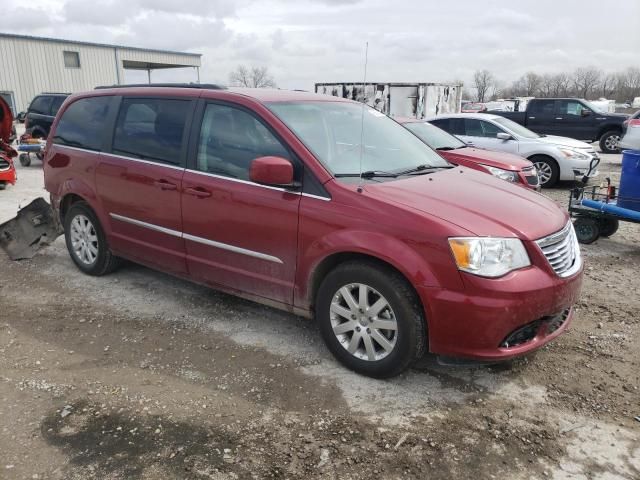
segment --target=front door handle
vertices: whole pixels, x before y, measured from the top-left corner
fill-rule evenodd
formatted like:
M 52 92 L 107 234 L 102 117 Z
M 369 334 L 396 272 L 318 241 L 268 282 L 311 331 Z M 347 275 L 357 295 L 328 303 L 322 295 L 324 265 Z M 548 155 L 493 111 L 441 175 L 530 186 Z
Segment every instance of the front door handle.
M 158 181 L 154 181 L 154 185 L 162 190 L 173 190 L 173 191 L 177 190 L 177 185 L 169 182 L 165 180 L 156 180 Z
M 184 193 L 190 195 L 200 198 L 206 198 L 211 197 L 212 193 L 211 192 L 200 187 L 189 187 L 184 189 Z
M 564 118 L 562 117 L 556 117 L 555 120 L 561 120 Z

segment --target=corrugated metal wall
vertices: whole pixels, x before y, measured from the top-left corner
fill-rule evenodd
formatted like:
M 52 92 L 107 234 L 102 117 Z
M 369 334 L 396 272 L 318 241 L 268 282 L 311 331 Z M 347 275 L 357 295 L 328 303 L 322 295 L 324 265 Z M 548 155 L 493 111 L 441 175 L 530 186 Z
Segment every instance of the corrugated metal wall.
M 117 63 L 120 68 L 120 80 L 124 80 L 123 60 L 131 60 L 167 64 L 200 66 L 200 58 L 195 56 L 130 49 L 123 47 L 95 46 L 79 44 L 72 42 L 65 43 L 42 40 L 7 37 L 0 36 L 0 92 L 11 92 L 16 112 L 25 110 L 34 96 L 43 92 L 74 92 L 90 90 L 99 85 L 118 84 Z M 64 64 L 63 51 L 74 51 L 79 53 L 80 68 L 66 68 Z

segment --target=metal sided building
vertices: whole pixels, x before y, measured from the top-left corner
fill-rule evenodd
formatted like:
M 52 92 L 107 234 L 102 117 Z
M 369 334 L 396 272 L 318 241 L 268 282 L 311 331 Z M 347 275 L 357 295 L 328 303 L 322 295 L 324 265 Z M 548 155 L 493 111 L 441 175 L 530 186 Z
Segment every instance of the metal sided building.
M 347 98 L 365 103 L 381 112 L 393 117 L 411 117 L 420 119 L 446 113 L 459 113 L 461 108 L 462 90 L 462 84 L 416 83 L 364 83 L 352 82 L 350 83 L 315 83 L 315 93 L 331 95 Z
M 35 95 L 45 92 L 56 92 L 71 93 L 88 90 L 100 85 L 111 85 L 124 83 L 126 69 L 147 71 L 149 80 L 152 70 L 191 67 L 195 69 L 194 80 L 199 80 L 200 54 L 169 51 L 38 37 L 0 33 L 0 95 L 11 105 L 15 112 L 24 111 Z

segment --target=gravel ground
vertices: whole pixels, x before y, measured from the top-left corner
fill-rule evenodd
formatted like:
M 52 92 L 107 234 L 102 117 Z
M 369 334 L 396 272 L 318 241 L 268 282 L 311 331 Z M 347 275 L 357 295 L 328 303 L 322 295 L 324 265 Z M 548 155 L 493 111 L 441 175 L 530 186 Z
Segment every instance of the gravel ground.
M 506 364 L 445 366 L 429 355 L 416 368 L 390 381 L 377 381 L 353 374 L 337 364 L 323 345 L 312 322 L 182 281 L 130 263 L 106 278 L 85 277 L 73 266 L 61 238 L 30 261 L 12 262 L 0 254 L 0 479 L 74 479 L 399 478 L 460 479 L 475 478 L 608 480 L 640 479 L 640 352 L 640 299 L 637 293 L 640 262 L 640 227 L 624 223 L 616 235 L 582 248 L 587 263 L 584 289 L 571 330 L 534 355 Z M 0 193 L 0 223 L 14 216 L 18 208 L 44 193 L 40 163 L 18 169 L 18 184 Z M 620 156 L 606 154 L 601 176 L 619 177 Z M 544 193 L 565 206 L 570 183 Z

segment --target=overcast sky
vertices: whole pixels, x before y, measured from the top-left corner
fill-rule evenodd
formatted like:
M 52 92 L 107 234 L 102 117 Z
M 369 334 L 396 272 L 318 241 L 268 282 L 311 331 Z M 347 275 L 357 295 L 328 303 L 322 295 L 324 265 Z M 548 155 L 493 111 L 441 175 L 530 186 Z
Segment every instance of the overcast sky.
M 361 81 L 363 76 L 365 42 L 369 42 L 368 81 L 427 82 L 462 80 L 470 85 L 473 71 L 486 68 L 502 81 L 509 82 L 529 70 L 545 73 L 592 65 L 610 71 L 640 65 L 640 0 L 620 0 L 613 2 L 598 0 L 458 0 L 446 2 L 431 0 L 396 1 L 382 0 L 96 0 L 3 0 L 2 31 L 15 33 L 202 53 L 201 81 L 226 83 L 230 71 L 239 63 L 268 66 L 280 87 L 311 89 L 314 82 Z M 153 80 L 196 80 L 192 71 L 179 73 L 154 74 Z

